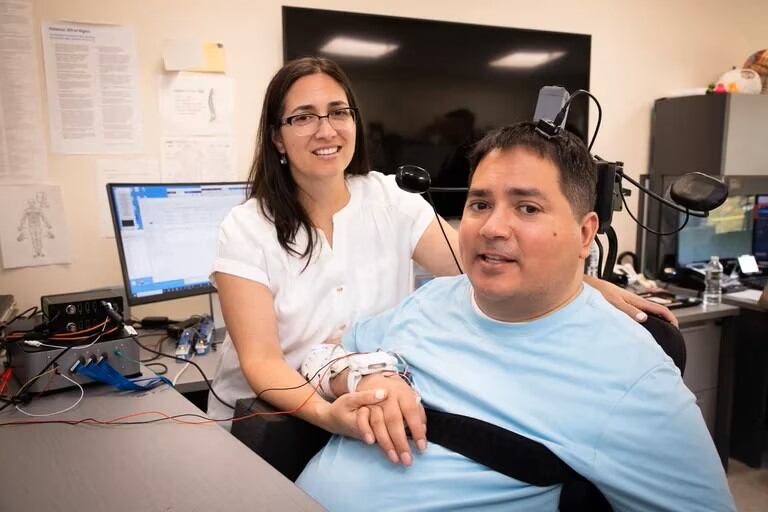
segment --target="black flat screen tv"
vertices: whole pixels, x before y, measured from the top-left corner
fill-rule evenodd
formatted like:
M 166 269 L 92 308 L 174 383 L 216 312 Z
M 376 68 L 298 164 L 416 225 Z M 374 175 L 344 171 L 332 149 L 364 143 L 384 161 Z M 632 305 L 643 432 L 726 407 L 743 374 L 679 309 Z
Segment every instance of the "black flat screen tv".
M 428 170 L 434 187 L 466 187 L 469 170 L 468 153 L 475 142 L 489 129 L 520 121 L 532 120 L 540 87 L 547 85 L 560 85 L 571 91 L 589 88 L 591 36 L 586 35 L 436 21 L 283 6 L 283 44 L 285 61 L 305 56 L 326 56 L 338 62 L 349 76 L 360 105 L 362 119 L 366 126 L 372 169 L 392 174 L 398 166 L 406 164 L 418 165 Z M 460 217 L 466 194 L 459 192 L 433 192 L 437 212 L 446 217 Z M 575 99 L 568 116 L 568 128 L 587 140 L 588 110 L 585 97 Z

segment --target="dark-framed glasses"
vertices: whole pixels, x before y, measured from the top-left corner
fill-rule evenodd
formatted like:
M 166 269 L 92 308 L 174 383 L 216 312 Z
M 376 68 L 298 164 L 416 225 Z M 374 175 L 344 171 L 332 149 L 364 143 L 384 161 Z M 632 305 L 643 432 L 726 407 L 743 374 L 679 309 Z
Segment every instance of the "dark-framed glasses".
M 344 107 L 331 110 L 325 115 L 321 115 L 310 113 L 302 113 L 287 117 L 282 121 L 281 125 L 288 125 L 292 127 L 297 135 L 307 135 L 315 133 L 319 128 L 322 119 L 326 118 L 333 129 L 338 130 L 350 129 L 354 125 L 357 115 L 358 109 L 354 107 Z

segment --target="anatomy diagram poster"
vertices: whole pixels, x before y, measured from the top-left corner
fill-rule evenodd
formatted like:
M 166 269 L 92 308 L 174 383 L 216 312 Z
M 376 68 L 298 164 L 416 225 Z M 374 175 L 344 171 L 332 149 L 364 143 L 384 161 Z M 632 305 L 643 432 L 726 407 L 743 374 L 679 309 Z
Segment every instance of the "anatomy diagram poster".
M 223 75 L 204 73 L 179 73 L 175 74 L 165 74 L 162 78 L 160 92 L 160 107 L 164 135 L 179 136 L 227 136 L 233 133 L 233 121 L 234 99 L 232 79 Z
M 59 186 L 31 185 L 29 186 L 0 186 L 0 202 L 3 206 L 3 214 L 0 218 L 0 247 L 2 254 L 2 262 L 4 269 L 31 266 L 38 266 L 71 262 L 69 236 L 65 218 L 61 191 Z

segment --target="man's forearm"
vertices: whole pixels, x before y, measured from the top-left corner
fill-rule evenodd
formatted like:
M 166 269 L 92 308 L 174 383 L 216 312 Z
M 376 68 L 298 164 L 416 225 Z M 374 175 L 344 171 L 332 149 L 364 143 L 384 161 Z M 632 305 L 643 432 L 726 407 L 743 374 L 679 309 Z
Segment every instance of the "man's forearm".
M 337 375 L 330 380 L 331 388 L 332 392 L 338 397 L 349 392 L 347 385 L 347 381 L 349 373 L 349 369 L 345 369 Z

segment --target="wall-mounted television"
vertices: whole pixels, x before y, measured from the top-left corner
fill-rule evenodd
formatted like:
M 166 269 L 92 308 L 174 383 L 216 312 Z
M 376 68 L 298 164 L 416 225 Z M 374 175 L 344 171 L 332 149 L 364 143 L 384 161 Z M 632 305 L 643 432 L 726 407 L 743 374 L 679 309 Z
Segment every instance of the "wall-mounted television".
M 369 142 L 372 168 L 391 174 L 401 164 L 421 165 L 431 173 L 433 187 L 466 187 L 469 169 L 467 154 L 473 144 L 488 130 L 506 124 L 532 119 L 539 90 L 544 85 L 561 85 L 570 91 L 589 88 L 591 36 L 587 35 L 426 20 L 283 6 L 283 46 L 285 61 L 305 56 L 326 56 L 338 62 L 349 76 L 358 99 Z M 439 213 L 445 217 L 461 216 L 465 193 L 435 192 L 433 196 Z M 588 110 L 585 98 L 577 98 L 571 107 L 568 122 L 570 128 L 586 140 L 588 125 Z

